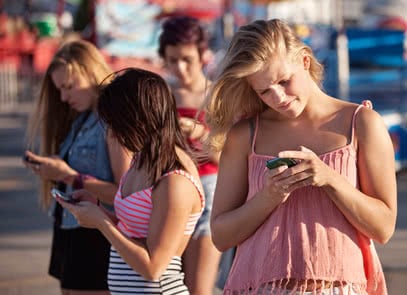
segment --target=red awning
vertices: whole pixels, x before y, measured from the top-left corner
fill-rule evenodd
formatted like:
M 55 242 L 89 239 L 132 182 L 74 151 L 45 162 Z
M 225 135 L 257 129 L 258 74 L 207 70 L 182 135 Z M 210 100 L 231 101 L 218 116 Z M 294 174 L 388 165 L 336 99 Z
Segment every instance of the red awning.
M 199 1 L 179 0 L 151 0 L 151 3 L 157 4 L 161 6 L 163 10 L 162 14 L 158 17 L 163 17 L 177 15 L 187 15 L 195 17 L 201 19 L 205 20 L 209 20 L 217 18 L 222 15 L 223 7 L 223 1 L 219 0 L 203 0 Z

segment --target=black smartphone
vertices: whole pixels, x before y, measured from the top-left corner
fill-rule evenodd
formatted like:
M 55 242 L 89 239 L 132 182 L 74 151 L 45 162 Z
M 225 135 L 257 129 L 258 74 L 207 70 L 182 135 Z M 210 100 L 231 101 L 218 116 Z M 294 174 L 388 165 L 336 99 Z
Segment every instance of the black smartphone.
M 292 158 L 278 158 L 278 157 L 266 161 L 266 166 L 268 169 L 272 169 L 276 168 L 280 166 L 286 165 L 289 167 L 291 167 L 299 163 L 294 159 Z
M 35 164 L 40 165 L 41 163 L 30 158 L 29 156 L 25 155 L 24 154 L 23 159 L 24 161 L 31 164 Z
M 70 194 L 66 194 L 55 188 L 52 188 L 51 191 L 52 196 L 55 198 L 59 198 L 67 202 L 73 203 L 77 201 L 71 197 L 73 196 Z

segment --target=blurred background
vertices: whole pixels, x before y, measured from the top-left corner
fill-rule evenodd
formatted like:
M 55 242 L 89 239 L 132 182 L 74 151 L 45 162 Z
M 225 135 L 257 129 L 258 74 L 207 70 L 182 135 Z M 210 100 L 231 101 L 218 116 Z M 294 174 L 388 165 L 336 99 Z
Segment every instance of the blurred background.
M 386 246 L 377 245 L 389 287 L 389 295 L 403 295 L 407 293 L 407 178 L 405 171 L 407 167 L 407 0 L 281 0 L 277 1 L 255 0 L 201 0 L 197 1 L 177 0 L 0 0 L 0 217 L 0 294 L 57 294 L 58 290 L 55 280 L 47 276 L 50 240 L 51 223 L 46 214 L 38 209 L 36 190 L 38 185 L 20 162 L 24 147 L 24 134 L 31 105 L 39 90 L 40 81 L 54 53 L 61 43 L 74 38 L 83 38 L 96 44 L 114 70 L 132 66 L 140 67 L 166 75 L 157 53 L 158 39 L 161 23 L 166 17 L 174 15 L 190 15 L 199 18 L 206 26 L 210 34 L 211 59 L 204 69 L 208 76 L 212 78 L 233 34 L 240 26 L 257 19 L 280 18 L 292 23 L 300 37 L 311 46 L 319 59 L 325 66 L 325 78 L 323 86 L 328 93 L 339 98 L 359 103 L 366 99 L 372 100 L 374 109 L 381 114 L 392 138 L 397 166 L 399 212 L 396 233 Z
M 275 1 L 259 0 L 202 0 L 198 1 L 172 0 L 0 0 L 0 111 L 31 100 L 38 91 L 35 87 L 45 70 L 53 54 L 61 43 L 72 38 L 81 38 L 91 41 L 99 47 L 114 70 L 129 66 L 138 66 L 164 74 L 157 52 L 160 24 L 166 16 L 184 14 L 197 17 L 206 25 L 211 37 L 212 60 L 206 66 L 207 75 L 212 77 L 230 39 L 238 27 L 256 19 L 282 18 L 292 23 L 301 37 L 312 47 L 326 68 L 324 87 L 328 93 L 343 99 L 357 101 L 368 99 L 373 101 L 374 108 L 384 115 L 395 146 L 397 165 L 399 171 L 407 165 L 407 138 L 403 126 L 406 101 L 407 0 L 284 0 Z

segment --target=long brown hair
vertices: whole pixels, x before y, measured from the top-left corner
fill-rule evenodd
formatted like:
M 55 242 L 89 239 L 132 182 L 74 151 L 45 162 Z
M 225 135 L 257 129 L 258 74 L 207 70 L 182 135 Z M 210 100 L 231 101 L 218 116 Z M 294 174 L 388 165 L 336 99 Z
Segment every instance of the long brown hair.
M 144 165 L 147 169 L 148 178 L 152 186 L 165 173 L 175 169 L 185 168 L 176 153 L 176 146 L 190 153 L 179 124 L 175 100 L 168 85 L 162 77 L 152 72 L 136 68 L 129 68 L 121 71 L 113 81 L 103 89 L 98 102 L 98 114 L 121 144 L 130 151 L 138 154 L 138 169 Z
M 27 145 L 28 149 L 36 150 L 36 141 L 39 136 L 40 141 L 39 154 L 46 156 L 57 154 L 60 145 L 67 135 L 71 127 L 73 120 L 77 117 L 78 113 L 72 109 L 68 104 L 61 101 L 61 94 L 58 88 L 54 84 L 51 77 L 52 73 L 58 68 L 63 67 L 68 71 L 69 75 L 81 75 L 89 80 L 95 91 L 95 96 L 98 95 L 100 84 L 107 75 L 112 72 L 110 68 L 105 61 L 104 57 L 94 45 L 84 40 L 76 40 L 63 44 L 54 56 L 44 75 L 39 94 L 34 105 L 34 110 L 31 114 L 29 126 L 27 132 Z M 41 187 L 41 204 L 44 209 L 50 205 L 51 197 L 48 191 L 52 185 L 49 181 L 42 180 Z

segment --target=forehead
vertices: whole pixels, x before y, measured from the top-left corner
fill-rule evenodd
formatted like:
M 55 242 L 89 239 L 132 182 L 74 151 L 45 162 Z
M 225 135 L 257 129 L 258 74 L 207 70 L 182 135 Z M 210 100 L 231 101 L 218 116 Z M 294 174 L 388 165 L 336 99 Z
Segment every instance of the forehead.
M 69 72 L 67 66 L 63 65 L 59 65 L 61 66 L 57 66 L 51 73 L 51 77 L 54 83 L 57 88 L 62 88 L 60 87 L 67 83 L 70 77 Z
M 272 57 L 270 61 L 263 66 L 260 70 L 255 73 L 248 76 L 247 79 L 248 83 L 255 89 L 264 89 L 269 87 L 270 85 L 278 83 L 280 80 L 285 79 L 294 71 L 294 65 L 287 60 L 289 59 L 282 57 Z
M 179 44 L 177 45 L 167 45 L 165 48 L 165 56 L 168 57 L 173 57 L 192 56 L 199 56 L 199 52 L 197 47 L 196 44 Z
M 70 86 L 68 85 L 72 83 L 77 83 L 82 84 L 90 80 L 83 74 L 82 74 L 80 70 L 74 66 L 60 65 L 53 70 L 51 74 L 51 77 L 56 87 L 59 88 Z

